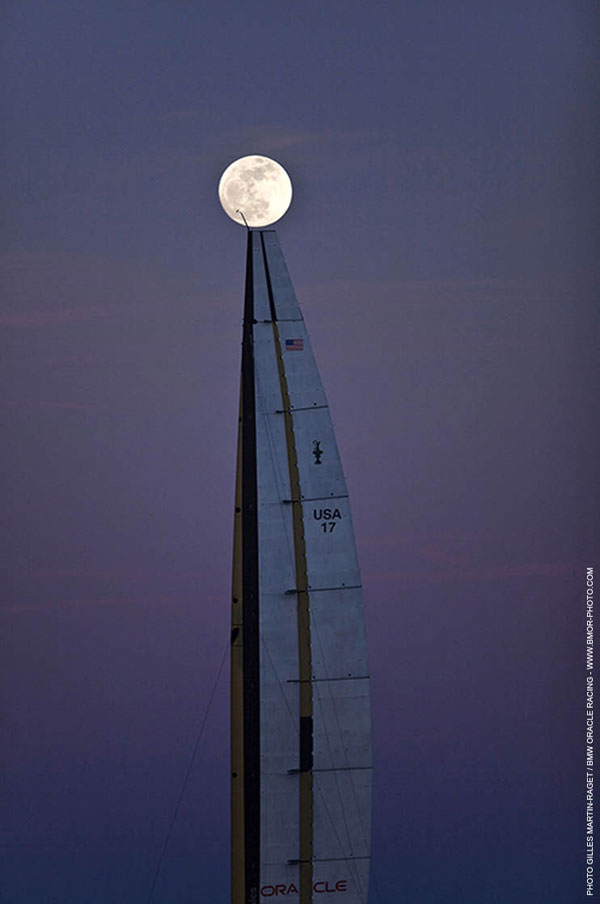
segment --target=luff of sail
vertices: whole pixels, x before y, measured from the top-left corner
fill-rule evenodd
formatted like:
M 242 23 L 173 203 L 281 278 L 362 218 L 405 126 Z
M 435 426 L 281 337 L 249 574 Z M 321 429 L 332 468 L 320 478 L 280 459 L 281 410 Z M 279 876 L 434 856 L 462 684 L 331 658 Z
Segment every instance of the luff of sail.
M 232 826 L 232 904 L 258 904 L 272 897 L 300 904 L 319 901 L 321 893 L 335 893 L 338 904 L 366 904 L 369 878 L 371 785 L 370 705 L 362 595 L 348 497 L 329 411 L 304 323 L 274 230 L 248 231 L 233 569 L 231 711 Z

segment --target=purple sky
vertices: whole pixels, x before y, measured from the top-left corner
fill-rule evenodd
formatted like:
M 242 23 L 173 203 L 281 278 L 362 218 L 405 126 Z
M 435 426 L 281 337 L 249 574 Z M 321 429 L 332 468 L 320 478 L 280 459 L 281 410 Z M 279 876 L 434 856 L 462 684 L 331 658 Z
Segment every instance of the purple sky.
M 93 0 L 78 4 L 25 0 L 2 6 L 4 302 L 1 313 L 4 440 L 2 652 L 3 718 L 0 904 L 143 904 L 228 636 L 232 529 L 245 234 L 221 212 L 216 193 L 218 177 L 230 161 L 249 152 L 274 156 L 287 168 L 296 189 L 292 209 L 276 227 L 307 323 L 333 413 L 351 498 L 366 598 L 374 703 L 375 772 L 373 904 L 564 904 L 584 899 L 584 572 L 598 561 L 598 345 L 597 8 L 584 0 L 477 2 L 306 0 L 302 3 Z M 153 904 L 219 904 L 228 894 L 228 678 L 223 675 L 157 886 Z

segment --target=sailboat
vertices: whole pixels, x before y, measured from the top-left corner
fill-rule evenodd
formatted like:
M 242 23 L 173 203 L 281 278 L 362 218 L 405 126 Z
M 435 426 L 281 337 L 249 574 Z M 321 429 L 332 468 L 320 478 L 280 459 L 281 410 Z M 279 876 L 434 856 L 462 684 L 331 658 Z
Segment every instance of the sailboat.
M 275 230 L 248 227 L 234 527 L 231 669 L 231 904 L 262 904 L 268 900 L 304 904 L 328 900 L 336 904 L 367 904 L 369 877 L 372 765 L 369 680 L 362 594 L 349 501 L 330 414 L 304 322 Z

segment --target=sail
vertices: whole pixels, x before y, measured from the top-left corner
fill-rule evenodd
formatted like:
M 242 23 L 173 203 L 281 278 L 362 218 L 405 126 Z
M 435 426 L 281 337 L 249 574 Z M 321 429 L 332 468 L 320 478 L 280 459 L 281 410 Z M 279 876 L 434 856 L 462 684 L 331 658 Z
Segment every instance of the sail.
M 362 595 L 348 496 L 329 410 L 308 337 L 275 231 L 248 231 L 233 568 L 231 704 L 232 830 L 232 904 L 259 904 L 272 897 L 300 904 L 322 900 L 320 894 L 335 894 L 334 904 L 366 904 L 369 878 L 371 789 L 370 699 Z

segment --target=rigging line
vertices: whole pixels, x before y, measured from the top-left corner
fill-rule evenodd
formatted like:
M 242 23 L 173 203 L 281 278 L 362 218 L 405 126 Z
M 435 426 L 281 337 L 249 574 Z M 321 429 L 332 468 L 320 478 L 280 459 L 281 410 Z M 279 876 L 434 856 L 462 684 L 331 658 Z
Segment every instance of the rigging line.
M 333 687 L 328 683 L 329 698 L 333 708 L 335 719 L 346 766 L 350 770 L 347 750 L 343 740 L 343 735 Z M 329 678 L 326 658 L 325 658 L 318 625 L 317 615 L 315 611 L 313 614 L 313 627 L 318 643 L 324 670 L 326 678 Z M 353 794 L 365 843 L 367 845 L 367 838 L 362 819 L 362 815 L 357 796 L 356 790 L 354 784 L 353 776 L 351 775 Z M 324 699 L 319 692 L 318 697 L 321 706 Z
M 287 710 L 290 716 L 295 732 L 299 737 L 299 729 L 298 722 L 292 711 L 283 687 L 283 682 L 280 678 L 275 667 L 266 642 L 264 636 L 261 631 L 261 640 Z M 334 821 L 328 806 L 325 793 L 321 787 L 317 775 L 313 774 L 313 779 L 320 795 L 323 806 L 332 828 L 341 852 L 343 853 L 344 849 Z M 346 862 L 350 876 L 360 900 L 362 897 L 362 889 L 360 881 L 357 881 L 358 877 L 358 866 L 352 863 L 350 858 L 344 856 L 340 859 Z M 353 870 L 353 865 L 356 870 L 356 876 Z
M 327 721 L 323 706 L 323 699 L 318 691 L 316 695 L 319 705 L 327 746 L 332 767 L 335 767 L 335 763 L 330 736 L 327 726 Z M 343 799 L 339 784 L 339 778 L 335 769 L 335 781 L 348 842 L 348 848 L 352 849 L 352 841 L 346 818 Z M 327 670 L 326 663 L 320 638 L 316 624 L 315 612 L 313 610 L 313 623 L 312 627 L 316 634 L 324 670 L 327 676 Z M 338 719 L 338 730 L 341 745 L 344 750 L 343 738 Z M 348 765 L 348 760 L 346 755 L 346 765 Z M 330 687 L 330 695 L 333 693 Z
M 265 432 L 270 455 L 280 500 L 286 495 L 286 483 L 278 460 L 275 455 L 274 446 L 274 440 L 267 412 L 261 414 L 265 427 Z M 286 541 L 291 562 L 295 561 L 292 550 L 289 533 L 289 527 L 282 509 L 280 513 L 283 527 L 283 531 Z M 261 397 L 264 398 L 261 379 L 258 370 L 256 370 L 256 377 Z
M 352 789 L 355 804 L 362 832 L 365 847 L 369 850 L 369 846 L 355 784 L 355 779 L 354 774 L 350 769 L 347 750 L 344 743 L 340 719 L 333 687 L 329 684 L 327 688 L 329 692 L 329 696 L 333 709 L 345 762 L 350 772 L 349 777 Z M 318 624 L 317 612 L 313 612 L 313 629 L 317 640 L 326 677 L 328 677 L 327 661 L 324 655 Z M 370 868 L 373 873 L 374 883 L 377 898 L 381 901 L 371 860 L 370 861 Z M 317 698 L 323 711 L 322 697 L 320 691 L 317 691 Z M 327 736 L 327 724 L 324 719 L 326 738 Z
M 294 558 L 294 554 L 292 548 L 292 539 L 290 536 L 290 526 L 286 517 L 283 507 L 279 504 L 279 513 L 282 525 L 282 531 L 285 538 L 289 556 L 289 560 L 293 568 Z M 282 480 L 281 475 L 277 471 L 278 466 L 275 457 L 270 429 L 267 421 L 266 428 L 266 432 L 270 455 L 272 460 L 275 477 L 280 498 L 284 496 L 284 489 L 281 484 Z
M 228 639 L 217 673 L 199 731 L 196 738 L 193 750 L 182 785 L 177 802 L 170 821 L 164 843 L 153 878 L 150 890 L 145 904 L 150 904 L 162 865 L 188 782 L 204 731 L 213 701 L 221 676 L 223 669 L 232 641 Z
M 353 848 L 352 840 L 347 819 L 338 771 L 334 770 L 335 784 L 348 843 L 349 851 Z M 316 695 L 318 702 L 330 759 L 332 766 L 334 766 L 334 760 L 330 737 L 328 729 L 321 694 L 317 691 Z M 325 674 L 328 674 L 322 645 L 316 622 L 316 614 L 313 610 L 312 626 L 316 635 Z M 346 765 L 349 765 L 337 712 L 331 686 L 329 691 L 335 714 L 341 746 L 344 751 Z M 358 866 L 356 864 L 356 881 L 361 899 L 364 897 Z M 366 837 L 359 807 L 355 794 L 355 800 L 366 847 Z M 353 777 L 351 773 L 350 778 L 354 789 Z
M 339 859 L 346 863 L 350 877 L 353 883 L 360 900 L 362 900 L 362 887 L 359 879 L 358 866 L 351 857 L 343 856 Z M 321 798 L 322 803 L 334 833 L 340 849 L 343 855 L 343 849 L 340 837 L 338 833 L 332 816 L 328 806 L 325 793 L 322 788 L 317 776 L 313 775 L 314 781 Z
M 335 786 L 339 801 L 340 809 L 346 833 L 348 848 L 351 851 L 353 847 L 352 840 L 346 816 L 342 792 L 340 787 L 338 771 L 335 769 L 334 774 Z M 322 698 L 317 694 L 324 730 L 331 762 L 334 762 L 332 750 L 324 712 L 323 707 Z M 363 899 L 363 891 L 357 864 L 355 864 L 356 878 L 353 877 L 354 884 L 357 886 L 361 900 Z M 349 858 L 344 855 L 344 849 L 338 836 L 338 842 L 343 859 L 346 860 L 349 870 L 351 873 Z
M 270 665 L 285 704 L 293 724 L 295 732 L 299 735 L 299 730 L 297 720 L 291 709 L 287 698 L 283 689 L 283 683 L 277 672 L 274 664 L 267 644 L 263 633 L 261 632 L 260 634 L 263 646 L 269 660 Z
M 331 684 L 328 688 L 334 712 L 346 765 L 348 768 L 349 766 L 347 751 L 343 741 L 339 716 L 335 698 Z M 353 772 L 350 770 L 350 781 L 353 793 L 354 800 L 360 823 L 365 844 L 368 848 L 367 835 L 365 829 L 361 810 L 356 789 Z M 317 621 L 316 613 L 313 613 L 313 629 L 317 639 L 326 676 L 328 675 L 326 660 L 323 654 L 323 650 L 319 631 Z M 373 878 L 373 885 L 376 899 L 382 904 L 382 899 L 379 889 L 377 877 L 372 858 L 370 856 L 370 871 Z M 321 699 L 321 695 L 317 691 L 317 697 L 322 709 Z

